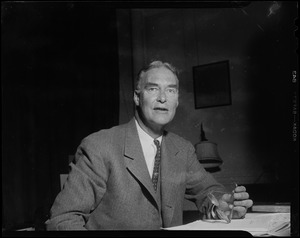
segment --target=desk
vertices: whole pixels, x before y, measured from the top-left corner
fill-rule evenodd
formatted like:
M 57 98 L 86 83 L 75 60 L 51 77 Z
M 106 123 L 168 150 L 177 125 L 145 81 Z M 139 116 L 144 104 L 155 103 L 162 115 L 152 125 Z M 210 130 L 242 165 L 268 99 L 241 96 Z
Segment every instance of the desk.
M 219 231 L 236 231 L 240 230 L 248 232 L 254 236 L 290 236 L 291 232 L 290 226 L 291 224 L 290 217 L 290 213 L 262 213 L 255 212 L 251 213 L 247 213 L 244 219 L 234 219 L 228 224 L 222 220 L 198 220 L 194 221 L 181 226 L 166 228 L 169 230 L 186 230 L 190 231 L 193 230 L 206 231 L 210 230 Z

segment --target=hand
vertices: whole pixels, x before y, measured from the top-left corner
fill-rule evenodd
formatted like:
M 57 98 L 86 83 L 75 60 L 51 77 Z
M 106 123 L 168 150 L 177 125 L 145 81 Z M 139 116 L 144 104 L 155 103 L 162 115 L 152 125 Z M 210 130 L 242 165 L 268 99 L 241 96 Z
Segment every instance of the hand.
M 218 209 L 222 211 L 229 219 L 233 218 L 237 219 L 242 218 L 244 218 L 247 211 L 253 204 L 253 200 L 249 199 L 249 195 L 246 191 L 246 188 L 243 186 L 237 186 L 232 193 L 227 193 L 223 194 L 221 198 L 218 200 L 219 204 Z
M 237 186 L 234 190 L 233 196 L 234 198 L 234 202 L 233 215 L 232 217 L 237 219 L 242 218 L 244 218 L 246 213 L 249 207 L 250 208 L 253 204 L 253 202 L 250 198 L 249 200 L 249 195 L 246 191 L 246 188 L 243 186 Z

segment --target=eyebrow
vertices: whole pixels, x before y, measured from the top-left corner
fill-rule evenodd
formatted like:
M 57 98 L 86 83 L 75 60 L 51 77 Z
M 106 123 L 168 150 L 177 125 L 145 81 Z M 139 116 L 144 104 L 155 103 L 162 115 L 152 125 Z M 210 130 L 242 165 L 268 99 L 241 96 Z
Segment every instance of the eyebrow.
M 155 83 L 147 82 L 145 85 L 145 87 L 152 86 L 159 86 L 159 85 Z M 176 88 L 178 88 L 178 85 L 176 84 L 169 84 L 171 85 L 167 85 L 167 87 Z

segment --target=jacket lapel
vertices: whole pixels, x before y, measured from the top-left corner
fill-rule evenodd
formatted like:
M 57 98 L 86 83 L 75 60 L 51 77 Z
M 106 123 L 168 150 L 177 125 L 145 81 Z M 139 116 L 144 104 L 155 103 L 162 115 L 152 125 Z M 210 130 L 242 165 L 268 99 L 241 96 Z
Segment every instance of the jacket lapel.
M 152 183 L 151 178 L 149 174 L 144 156 L 136 127 L 134 117 L 129 123 L 127 128 L 126 131 L 125 146 L 124 151 L 125 160 L 127 167 L 130 171 L 143 185 L 149 192 L 157 203 L 158 203 Z
M 170 138 L 167 133 L 163 140 L 162 147 L 161 173 L 161 183 L 162 201 L 162 205 L 165 209 L 162 209 L 162 216 L 164 223 L 164 227 L 166 227 L 170 224 L 172 220 L 175 207 L 174 203 L 177 199 L 175 194 L 172 191 L 176 190 L 175 186 L 179 184 L 182 178 L 181 177 L 182 164 L 177 156 L 179 151 Z

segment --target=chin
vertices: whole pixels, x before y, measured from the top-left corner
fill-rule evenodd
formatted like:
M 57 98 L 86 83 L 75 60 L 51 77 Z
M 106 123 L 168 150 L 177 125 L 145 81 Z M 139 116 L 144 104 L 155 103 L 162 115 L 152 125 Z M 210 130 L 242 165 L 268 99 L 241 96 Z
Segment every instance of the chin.
M 170 118 L 161 118 L 154 120 L 155 123 L 159 125 L 163 126 L 169 123 L 171 120 Z

